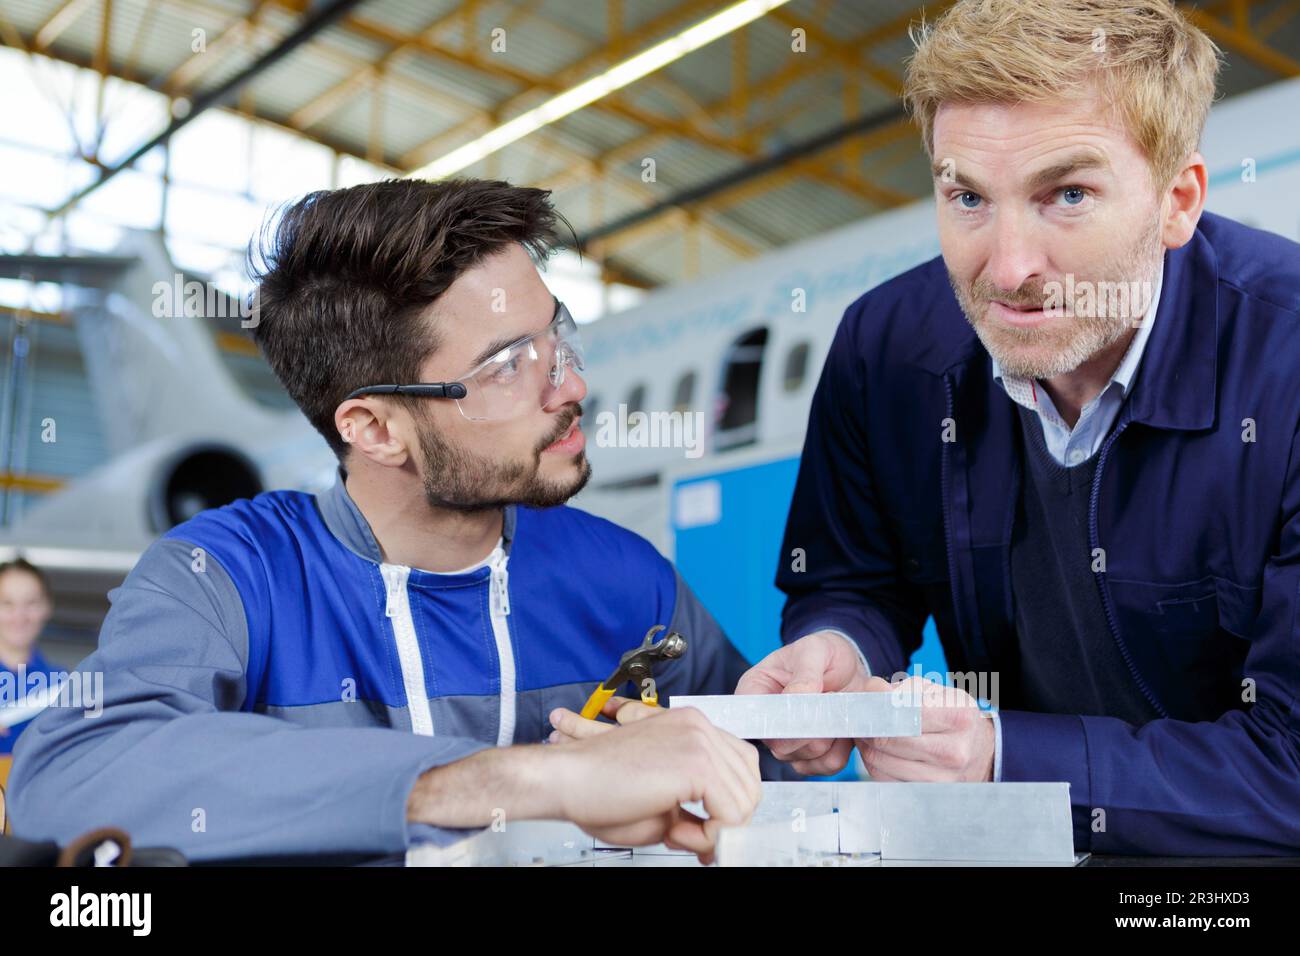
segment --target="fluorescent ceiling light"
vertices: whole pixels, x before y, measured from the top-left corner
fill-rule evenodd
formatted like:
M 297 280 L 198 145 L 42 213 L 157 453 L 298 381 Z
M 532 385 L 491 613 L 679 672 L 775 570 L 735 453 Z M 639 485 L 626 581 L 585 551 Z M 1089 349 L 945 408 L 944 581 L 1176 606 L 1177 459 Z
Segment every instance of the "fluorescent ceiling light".
M 510 144 L 662 68 L 670 63 L 755 20 L 790 0 L 742 0 L 708 18 L 581 83 L 491 130 L 478 138 L 407 174 L 407 178 L 438 180 L 451 176 Z

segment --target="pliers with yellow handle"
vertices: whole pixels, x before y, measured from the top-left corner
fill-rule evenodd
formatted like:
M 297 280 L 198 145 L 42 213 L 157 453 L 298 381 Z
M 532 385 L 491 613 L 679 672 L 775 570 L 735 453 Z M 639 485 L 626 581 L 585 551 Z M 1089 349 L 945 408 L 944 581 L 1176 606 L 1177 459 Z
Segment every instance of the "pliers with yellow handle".
M 632 681 L 641 692 L 641 701 L 651 706 L 657 706 L 658 696 L 652 677 L 653 664 L 660 661 L 680 658 L 687 651 L 687 641 L 680 633 L 670 632 L 656 643 L 653 638 L 660 632 L 666 630 L 665 625 L 656 625 L 647 632 L 641 645 L 623 654 L 616 670 L 594 690 L 581 711 L 581 717 L 594 720 L 600 713 L 604 705 L 625 682 Z

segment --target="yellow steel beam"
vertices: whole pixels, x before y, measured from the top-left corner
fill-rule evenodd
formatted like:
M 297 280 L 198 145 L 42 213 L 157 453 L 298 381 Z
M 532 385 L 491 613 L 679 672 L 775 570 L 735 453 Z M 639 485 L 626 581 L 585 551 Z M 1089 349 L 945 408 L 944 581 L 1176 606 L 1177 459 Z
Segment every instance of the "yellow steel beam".
M 803 57 L 797 58 L 756 86 L 753 95 L 764 100 L 773 100 L 792 85 L 815 77 L 836 65 L 844 66 L 844 58 L 854 56 L 860 51 L 865 57 L 874 46 L 893 39 L 905 32 L 923 10 L 915 7 L 843 43 L 826 38 L 819 32 L 819 36 L 832 55 L 827 57 Z M 901 88 L 901 79 L 890 71 L 873 63 L 869 78 L 885 90 L 892 92 Z M 784 122 L 784 115 L 777 113 L 755 126 L 755 135 L 760 137 L 772 128 Z M 925 11 L 937 17 L 957 0 L 942 0 Z
M 327 137 L 291 127 L 279 119 L 262 114 L 250 108 L 232 104 L 225 104 L 221 109 L 252 121 L 291 132 L 303 138 L 323 145 L 338 153 L 361 159 L 366 158 L 359 151 L 339 142 L 331 140 Z M 40 55 L 52 60 L 66 63 L 84 69 L 91 69 L 90 58 L 70 52 L 48 51 Z M 110 64 L 109 75 L 122 80 L 128 80 L 121 68 Z M 176 4 L 179 0 L 167 0 Z
M 753 195 L 773 189 L 806 175 L 816 176 L 817 168 L 804 159 L 768 173 L 726 188 L 691 206 L 697 211 L 715 213 L 744 201 Z M 653 218 L 601 240 L 608 254 L 659 234 L 680 222 L 680 211 L 674 207 Z M 911 132 L 910 122 L 901 119 L 868 134 L 869 148 L 876 148 L 899 141 Z M 885 189 L 885 195 L 879 200 L 882 204 L 895 205 L 912 201 L 914 197 L 904 196 Z M 827 151 L 844 148 L 843 141 Z
M 293 125 L 304 128 L 310 127 L 324 119 L 354 95 L 373 85 L 383 70 L 399 56 L 416 48 L 418 36 L 431 40 L 440 32 L 451 24 L 469 15 L 473 8 L 470 4 L 431 21 L 414 35 L 406 36 L 401 42 L 394 45 L 377 60 L 360 70 L 350 73 L 346 79 L 323 92 L 294 111 L 289 118 Z
M 810 174 L 822 181 L 840 188 L 846 192 L 876 206 L 891 207 L 910 201 L 911 198 L 856 177 L 846 175 L 822 158 L 813 157 L 800 160 L 783 168 L 803 174 Z M 605 165 L 612 166 L 622 164 L 634 152 L 647 151 L 659 137 L 658 133 L 640 137 L 588 159 L 586 163 L 568 167 L 548 178 L 545 183 L 539 183 L 557 192 L 585 182 L 592 167 Z M 740 152 L 744 158 L 753 159 L 761 156 L 761 150 L 756 145 L 748 147 L 738 147 L 732 152 Z M 890 135 L 907 135 L 911 126 L 903 120 L 889 126 Z M 774 171 L 763 178 L 779 175 L 779 171 Z
M 307 140 L 319 143 L 340 154 L 366 159 L 362 151 L 318 133 L 289 125 L 284 119 L 267 116 L 257 112 L 250 104 L 231 104 L 220 108 L 251 120 L 295 133 Z M 401 86 L 415 97 L 448 110 L 473 111 L 476 121 L 485 125 L 491 122 L 491 116 L 480 110 L 476 110 L 428 85 L 394 74 L 388 77 L 387 82 L 394 86 Z M 367 62 L 359 57 L 327 46 L 319 46 L 315 51 L 349 69 L 363 69 Z M 50 51 L 42 55 L 83 68 L 90 68 L 89 60 L 71 53 Z M 203 11 L 208 9 L 195 0 L 166 0 L 174 6 L 188 7 Z M 557 149 L 563 150 L 571 163 L 580 154 L 558 144 L 551 144 Z M 253 35 L 261 32 L 273 37 L 268 27 L 260 24 L 252 24 Z M 549 135 L 542 131 L 535 135 L 535 144 L 549 141 Z M 110 65 L 110 75 L 126 80 L 120 68 Z M 15 30 L 16 45 L 31 43 Z M 175 95 L 182 95 L 187 91 L 177 90 Z
M 912 8 L 844 42 L 839 42 L 826 38 L 818 32 L 831 57 L 812 57 L 807 54 L 802 55 L 756 85 L 753 95 L 765 99 L 779 94 L 792 81 L 802 80 L 844 63 L 845 54 L 851 56 L 859 51 L 867 53 L 876 45 L 891 40 L 904 33 L 921 12 L 921 8 Z M 893 91 L 898 86 L 898 79 L 888 72 L 880 76 L 868 74 L 870 78 L 879 82 L 885 90 Z M 942 0 L 925 11 L 937 17 L 957 0 Z M 810 59 L 817 62 L 808 69 L 800 59 Z
M 229 332 L 219 332 L 214 335 L 214 339 L 219 349 L 223 351 L 250 357 L 260 357 L 261 353 L 255 342 L 247 336 L 242 334 Z
M 911 201 L 912 197 L 903 195 L 865 180 L 860 177 L 847 175 L 834 168 L 823 158 L 809 157 L 787 165 L 763 176 L 757 181 L 781 183 L 784 179 L 808 175 L 843 189 L 847 192 L 876 206 L 891 207 Z M 586 181 L 591 168 L 604 163 L 614 165 L 624 161 L 622 154 L 626 152 L 628 143 L 589 160 L 590 165 L 570 167 L 548 179 L 544 185 L 558 192 Z M 883 144 L 912 134 L 912 127 L 906 119 L 900 119 L 870 133 L 857 136 L 848 141 L 857 144 L 864 150 L 871 150 L 876 143 Z M 633 145 L 642 149 L 652 144 L 639 140 Z
M 605 172 L 585 157 L 562 148 L 557 150 L 548 144 L 539 151 L 551 154 L 566 170 L 578 165 L 587 171 L 587 179 L 591 186 L 590 203 L 590 220 L 596 224 L 604 221 L 605 203 L 609 189 L 616 186 L 621 191 L 633 196 L 637 202 L 654 202 L 660 198 L 659 194 L 638 178 L 627 178 L 612 180 L 606 176 Z M 736 233 L 726 225 L 715 221 L 702 213 L 698 215 L 699 226 L 720 244 L 725 246 L 742 258 L 750 258 L 765 250 Z M 602 240 L 596 240 L 593 244 L 582 251 L 603 264 L 606 260 L 606 251 Z M 545 178 L 538 177 L 527 180 L 531 182 L 544 182 Z
M 95 70 L 102 78 L 106 76 L 106 71 L 111 41 L 112 14 L 113 10 L 112 0 L 101 0 L 101 11 L 100 26 L 94 58 Z
M 384 128 L 384 82 L 385 68 L 380 66 L 370 86 L 371 99 L 366 154 L 368 161 L 375 164 L 382 164 L 384 160 L 383 138 Z
M 1262 39 L 1266 39 L 1276 32 L 1292 17 L 1300 10 L 1300 0 L 1287 0 L 1287 2 L 1280 3 L 1260 20 L 1256 26 L 1255 34 Z
M 257 0 L 246 15 L 228 20 L 216 37 L 206 43 L 204 55 L 189 54 L 162 82 L 161 88 L 170 94 L 193 87 L 201 75 L 210 68 L 223 62 L 220 54 L 228 48 L 239 48 L 246 40 L 255 39 L 267 0 Z M 205 13 L 212 13 L 211 8 L 203 7 Z M 176 0 L 168 0 L 170 4 Z
M 844 68 L 844 87 L 853 89 L 855 102 L 857 91 L 854 81 L 858 74 L 864 74 L 894 98 L 902 95 L 902 80 L 888 70 L 865 59 L 866 50 L 871 44 L 864 40 L 842 43 L 828 35 L 818 24 L 796 16 L 787 9 L 780 8 L 772 11 L 772 16 L 792 29 L 802 29 L 815 46 L 816 52 L 825 53 Z M 856 176 L 848 177 L 851 191 L 872 203 L 894 206 L 898 205 L 898 194 L 888 195 L 889 190 L 881 191 L 871 182 Z M 844 187 L 845 183 L 830 174 L 819 159 L 803 167 L 807 175 L 824 185 Z M 754 138 L 760 138 L 778 120 L 771 120 L 753 130 Z M 806 78 L 811 73 L 797 74 L 787 82 L 796 82 Z M 858 109 L 854 106 L 854 111 L 847 119 L 859 116 Z
M 761 154 L 758 148 L 737 142 L 733 137 L 707 132 L 686 121 L 659 117 L 649 117 L 637 111 L 615 104 L 607 104 L 610 108 L 650 127 L 654 136 L 672 135 L 708 146 L 744 159 L 752 159 Z M 447 140 L 465 138 L 458 128 L 441 134 L 403 155 L 399 160 L 402 166 L 419 165 L 423 159 L 442 153 L 446 147 L 430 146 Z M 840 176 L 833 169 L 821 168 L 819 174 L 837 182 Z M 842 185 L 850 192 L 863 192 L 858 184 L 845 181 Z
M 607 54 L 601 49 L 568 66 L 555 77 L 541 76 L 507 64 L 492 64 L 494 72 L 508 77 L 525 86 L 524 91 L 498 105 L 495 112 L 504 117 L 535 99 L 537 90 L 553 93 L 561 92 L 605 66 Z M 687 120 L 650 113 L 627 104 L 624 97 L 616 93 L 592 105 L 596 109 L 617 114 L 641 125 L 676 135 L 716 141 L 723 139 Z M 623 42 L 626 49 L 637 49 L 651 38 L 655 39 L 703 11 L 716 9 L 718 0 L 688 0 L 624 36 Z M 447 144 L 465 140 L 469 136 L 465 130 L 456 128 L 428 139 L 400 157 L 403 165 L 418 166 L 445 150 Z M 451 50 L 421 45 L 421 49 L 471 68 L 482 68 L 477 61 Z M 365 32 L 375 32 L 377 25 L 362 20 L 361 25 Z M 358 17 L 348 18 L 349 26 L 357 25 Z
M 806 54 L 792 56 L 790 62 L 766 78 L 753 85 L 749 94 L 751 101 L 769 100 L 792 83 L 815 77 L 836 65 L 840 62 L 831 57 L 812 57 Z M 873 45 L 891 39 L 904 32 L 916 16 L 917 10 L 910 10 L 847 41 L 841 46 L 868 49 Z M 662 135 L 656 130 L 638 136 L 593 157 L 593 162 L 613 168 L 632 157 L 644 155 Z M 776 116 L 767 121 L 754 124 L 751 131 L 756 141 L 773 126 L 785 121 L 785 116 Z M 580 181 L 580 176 L 563 172 L 556 180 L 549 184 L 558 191 Z M 705 110 L 712 113 L 720 112 L 726 108 L 726 98 L 705 105 Z M 939 13 L 956 0 L 945 0 L 934 8 Z
M 605 46 L 609 59 L 614 60 L 620 59 L 625 48 L 625 28 L 624 5 L 623 0 L 606 0 L 606 41 Z
M 749 132 L 750 105 L 749 90 L 749 54 L 750 38 L 747 31 L 740 30 L 733 33 L 730 39 L 732 48 L 729 113 L 733 134 L 744 147 L 753 149 L 754 141 Z
M 845 76 L 842 80 L 842 103 L 843 119 L 846 123 L 861 115 L 862 108 L 860 104 L 860 89 L 858 84 L 852 82 Z M 842 152 L 845 174 L 852 174 L 856 170 L 860 169 L 864 154 L 860 141 L 856 139 Z
M 681 118 L 693 123 L 700 128 L 720 132 L 722 128 L 716 118 L 712 116 L 696 101 L 695 97 L 665 71 L 659 71 L 642 79 L 638 84 L 647 89 L 654 89 L 672 101 Z M 626 41 L 618 15 L 614 13 L 625 0 L 608 0 L 607 13 L 616 23 L 610 28 L 617 31 L 618 42 L 613 44 L 607 42 L 601 51 L 604 55 L 605 66 L 611 66 L 625 58 L 627 52 Z M 565 25 L 549 19 L 544 19 L 547 26 L 570 37 L 576 44 L 589 42 L 589 37 Z M 526 3 L 515 11 L 534 20 L 542 20 L 541 12 L 535 6 Z M 746 31 L 736 31 L 736 36 Z
M 257 15 L 273 0 L 257 0 L 256 9 L 237 21 L 232 22 L 229 30 L 223 31 L 216 41 L 208 44 L 208 56 L 192 57 L 186 63 L 203 59 L 205 66 L 216 61 L 210 57 L 214 46 L 243 41 L 250 38 L 255 41 L 262 35 L 275 43 L 282 37 L 260 21 Z M 469 113 L 477 118 L 486 118 L 487 114 L 469 107 L 460 100 L 430 86 L 394 73 L 389 75 L 386 82 L 393 87 L 400 87 L 424 102 L 443 110 L 462 115 Z M 282 119 L 274 119 L 257 114 L 245 103 L 228 109 L 292 131 L 344 154 L 364 159 L 363 152 L 340 144 L 323 135 L 315 135 Z M 311 45 L 312 53 L 332 61 L 345 71 L 361 72 L 370 65 L 370 61 L 332 46 L 316 43 Z M 210 8 L 199 0 L 167 0 L 169 5 L 186 9 L 198 14 L 210 13 Z M 296 4 L 290 0 L 280 0 L 279 5 L 291 10 L 306 9 L 305 4 Z
M 147 34 L 159 9 L 159 0 L 147 0 L 145 8 L 138 23 L 126 58 L 123 64 L 123 72 L 128 77 L 134 77 L 136 64 L 139 58 L 140 50 L 143 39 Z
M 26 39 L 4 15 L 4 11 L 0 9 L 0 39 L 7 45 L 30 55 L 31 51 Z
M 749 259 L 755 257 L 765 250 L 751 242 L 740 237 L 733 229 L 706 217 L 702 210 L 697 216 L 697 222 L 716 241 L 725 246 L 740 259 Z
M 686 217 L 685 226 L 683 233 L 683 275 L 688 281 L 697 278 L 700 273 L 700 231 L 697 217 L 688 213 Z
M 891 147 L 887 146 L 877 151 L 870 165 L 870 174 L 874 177 L 882 176 L 906 162 L 917 158 L 917 143 L 899 138 Z M 905 148 L 898 148 L 901 144 Z
M 681 136 L 750 159 L 757 155 L 756 151 L 738 146 L 731 138 L 711 133 L 686 120 L 647 114 L 623 104 L 618 97 L 611 97 L 594 106 L 618 113 L 661 134 Z M 404 35 L 385 26 L 354 15 L 344 19 L 345 25 L 363 35 L 398 45 L 409 40 L 418 49 L 471 68 L 482 68 L 476 58 L 457 51 L 434 45 L 427 38 Z M 689 0 L 623 37 L 625 47 L 635 47 L 706 10 L 716 7 L 716 0 Z M 492 64 L 492 68 L 529 86 L 557 92 L 568 87 L 570 76 L 584 76 L 603 63 L 607 53 L 600 51 L 564 70 L 555 78 L 541 77 L 508 65 Z M 406 167 L 420 163 L 432 153 L 441 152 L 437 144 L 463 137 L 469 123 L 480 125 L 479 117 L 475 117 L 453 130 L 442 133 L 400 157 L 399 165 Z M 837 171 L 814 163 L 818 175 L 831 179 L 847 191 L 867 200 L 888 205 L 897 204 L 898 196 L 891 197 L 869 185 L 848 180 L 841 181 Z M 531 90 L 502 104 L 495 112 L 502 115 L 520 100 L 529 98 Z M 275 0 L 282 6 L 298 10 L 305 0 Z
M 1230 6 L 1232 18 L 1232 24 L 1235 29 L 1244 33 L 1250 30 L 1249 16 L 1250 0 L 1231 0 Z
M 52 312 L 0 305 L 0 314 L 8 315 L 20 320 L 35 320 L 67 325 L 69 316 L 61 312 Z
M 1286 77 L 1300 76 L 1300 62 L 1293 58 L 1265 44 L 1253 34 L 1242 31 L 1197 9 L 1184 7 L 1182 12 L 1197 26 L 1218 43 L 1233 50 L 1260 66 Z
M 592 187 L 591 204 L 591 221 L 598 224 L 604 220 L 604 209 L 607 190 L 613 186 L 635 197 L 638 202 L 654 202 L 660 197 L 653 189 L 638 178 L 610 180 L 601 169 L 585 157 L 563 148 L 556 149 L 552 143 L 541 148 L 540 152 L 548 153 L 567 169 L 579 166 L 588 171 L 587 178 Z M 701 215 L 699 221 L 702 228 L 721 244 L 726 246 L 742 258 L 749 258 L 764 251 L 726 226 Z M 599 240 L 583 252 L 604 263 L 606 254 L 603 242 Z M 534 177 L 531 182 L 546 181 Z
M 100 30 L 95 54 L 94 67 L 99 76 L 96 93 L 96 110 L 95 114 L 97 134 L 93 146 L 93 157 L 97 160 L 100 143 L 105 130 L 105 116 L 104 112 L 107 83 L 108 79 L 107 68 L 110 52 L 113 9 L 112 0 L 102 0 Z
M 680 208 L 673 208 L 653 220 L 641 223 L 599 241 L 599 254 L 593 252 L 593 257 L 606 264 L 620 250 L 656 237 L 674 229 L 689 233 L 698 228 L 742 259 L 752 258 L 765 250 L 740 237 L 733 231 L 701 214 L 692 214 Z M 696 253 L 698 255 L 698 235 Z
M 39 52 L 47 50 L 57 39 L 81 14 L 91 4 L 92 0 L 65 0 L 35 32 L 32 47 Z
M 2 471 L 0 475 L 0 488 L 17 491 L 36 493 L 48 493 L 60 490 L 67 484 L 67 480 L 62 478 L 27 474 L 18 474 L 8 471 Z
M 643 290 L 649 290 L 655 288 L 657 284 L 647 281 L 642 277 L 630 273 L 623 267 L 616 263 L 604 261 L 601 265 L 604 280 L 616 282 Z
M 1281 29 L 1284 24 L 1298 13 L 1300 13 L 1300 0 L 1288 0 L 1288 3 L 1279 4 L 1262 17 L 1255 27 L 1255 34 L 1261 39 L 1267 39 Z
M 251 108 L 231 105 L 222 108 L 248 119 L 287 129 L 307 139 L 319 142 L 338 152 L 361 158 L 366 158 L 355 151 L 325 140 L 304 129 L 297 128 L 282 121 L 260 115 Z M 554 141 L 548 136 L 535 136 L 533 144 L 557 156 L 569 168 L 590 163 L 588 157 Z M 739 252 L 752 256 L 761 250 L 715 223 L 704 220 L 704 227 L 721 243 Z M 618 273 L 618 281 L 644 288 L 645 284 L 611 266 L 611 272 Z M 436 92 L 415 81 L 406 81 L 406 85 L 424 95 Z M 269 28 L 256 23 L 247 23 L 252 32 L 269 32 Z M 361 63 L 360 59 L 346 54 L 338 54 L 354 66 Z M 46 54 L 56 59 L 62 59 L 80 67 L 87 64 L 65 57 Z M 25 40 L 15 29 L 17 47 L 25 44 Z M 122 78 L 121 71 L 113 69 L 110 63 L 110 74 Z M 192 0 L 167 0 L 172 3 L 184 5 Z M 248 19 L 244 18 L 230 25 L 232 29 Z M 485 122 L 488 116 L 480 111 L 480 122 Z M 208 50 L 212 51 L 213 44 L 209 43 Z
M 805 29 L 808 40 L 817 45 L 816 53 L 824 52 L 851 72 L 872 80 L 893 96 L 901 96 L 902 85 L 895 76 L 888 71 L 871 63 L 864 58 L 865 48 L 858 44 L 846 44 L 835 40 L 814 23 L 799 17 L 787 9 L 777 7 L 770 15 L 790 27 Z M 802 56 L 814 57 L 814 49 L 810 50 Z
M 599 241 L 602 259 L 606 262 L 621 250 L 650 238 L 656 237 L 673 228 L 680 228 L 685 220 L 685 211 L 674 207 L 652 220 L 646 220 L 614 234 L 604 237 Z

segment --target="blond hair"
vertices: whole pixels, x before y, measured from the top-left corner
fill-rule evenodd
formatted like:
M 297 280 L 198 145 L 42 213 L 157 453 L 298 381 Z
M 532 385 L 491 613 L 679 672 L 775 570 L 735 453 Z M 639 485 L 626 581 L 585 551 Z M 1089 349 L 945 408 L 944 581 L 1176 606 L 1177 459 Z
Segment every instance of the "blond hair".
M 1163 189 L 1180 170 L 1188 155 L 1196 150 L 1214 95 L 1221 54 L 1215 44 L 1167 0 L 960 0 L 933 22 L 908 30 L 916 49 L 907 66 L 904 100 L 921 132 L 927 153 L 933 161 L 933 124 L 938 108 L 945 103 L 1019 103 L 1079 97 L 1080 86 L 1094 80 L 1122 126 L 1128 130 L 1147 156 L 1155 184 Z

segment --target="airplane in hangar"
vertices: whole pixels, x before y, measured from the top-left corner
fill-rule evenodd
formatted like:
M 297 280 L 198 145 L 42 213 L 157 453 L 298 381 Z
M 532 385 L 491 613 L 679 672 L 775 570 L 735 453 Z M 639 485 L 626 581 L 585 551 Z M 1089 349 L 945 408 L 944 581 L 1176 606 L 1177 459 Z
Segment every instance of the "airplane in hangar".
M 280 486 L 321 491 L 333 481 L 334 455 L 279 386 L 240 325 L 250 320 L 243 302 L 174 267 L 160 234 L 133 230 L 113 256 L 0 255 L 0 277 L 61 284 L 102 429 L 106 461 L 32 503 L 0 535 L 0 561 L 19 553 L 48 572 L 56 598 L 55 624 L 94 628 L 107 610 L 105 592 L 120 582 L 150 541 L 201 510 Z M 61 423 L 33 407 L 29 427 L 46 430 L 57 443 Z

